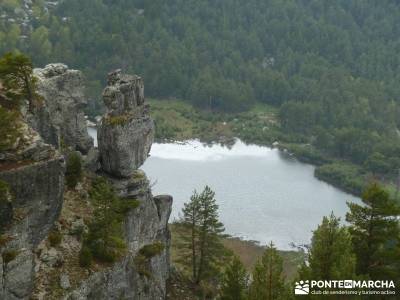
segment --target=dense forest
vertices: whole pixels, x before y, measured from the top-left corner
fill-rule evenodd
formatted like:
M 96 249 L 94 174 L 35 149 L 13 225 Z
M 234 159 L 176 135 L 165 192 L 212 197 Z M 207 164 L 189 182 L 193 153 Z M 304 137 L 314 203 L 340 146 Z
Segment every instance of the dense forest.
M 183 99 L 201 108 L 214 112 L 235 112 L 247 110 L 256 103 L 266 103 L 278 107 L 281 127 L 289 140 L 313 145 L 320 153 L 348 160 L 376 174 L 394 177 L 400 165 L 400 141 L 398 128 L 400 124 L 400 55 L 400 3 L 392 0 L 375 1 L 371 0 L 261 0 L 240 1 L 236 0 L 211 1 L 207 0 L 116 0 L 67 0 L 52 9 L 42 9 L 44 1 L 34 1 L 32 30 L 21 38 L 24 28 L 3 18 L 0 22 L 0 53 L 18 48 L 31 55 L 36 66 L 40 66 L 58 60 L 83 70 L 88 79 L 89 95 L 97 100 L 106 73 L 112 69 L 121 68 L 144 76 L 147 96 L 160 99 L 171 98 Z M 7 0 L 1 7 L 6 11 L 13 11 L 23 1 Z M 94 99 L 91 110 L 99 108 Z
M 65 0 L 49 6 L 47 1 L 34 0 L 29 8 L 29 18 L 21 17 L 27 2 L 22 0 L 1 0 L 0 8 L 0 151 L 12 149 L 21 134 L 18 122 L 21 103 L 27 99 L 29 111 L 42 102 L 41 96 L 35 92 L 37 80 L 33 74 L 33 67 L 60 61 L 83 71 L 86 77 L 91 106 L 89 113 L 95 116 L 100 110 L 100 95 L 107 71 L 118 68 L 145 77 L 147 95 L 158 105 L 177 98 L 175 110 L 193 121 L 199 131 L 210 131 L 206 119 L 213 125 L 214 118 L 226 118 L 229 123 L 240 123 L 232 132 L 247 142 L 268 138 L 296 146 L 313 162 L 320 161 L 316 173 L 321 178 L 329 177 L 343 187 L 361 195 L 362 204 L 349 203 L 345 226 L 335 215 L 324 217 L 304 252 L 305 260 L 297 269 L 293 281 L 320 279 L 394 280 L 398 286 L 400 267 L 399 247 L 400 243 L 399 208 L 386 188 L 393 183 L 400 168 L 400 24 L 400 2 L 393 0 L 219 0 Z M 214 192 L 207 186 L 202 193 L 195 193 L 185 205 L 180 219 L 174 225 L 178 243 L 173 244 L 179 251 L 179 258 L 172 274 L 178 277 L 178 293 L 184 287 L 200 298 L 267 300 L 291 299 L 294 283 L 284 277 L 282 256 L 273 244 L 268 245 L 253 269 L 249 271 L 224 246 L 224 226 L 219 220 L 218 207 Z M 122 225 L 126 212 L 140 204 L 134 200 L 122 202 L 106 180 L 93 180 L 83 203 L 94 203 L 93 216 L 85 232 L 83 227 L 77 234 L 82 245 L 78 259 L 82 271 L 95 263 L 110 264 L 124 256 L 127 246 L 123 239 Z M 140 275 L 150 277 L 148 269 L 150 259 L 164 251 L 164 246 L 158 242 L 141 247 L 133 262 Z M 66 165 L 66 184 L 70 192 L 85 179 L 80 155 L 69 155 Z M 251 114 L 261 106 L 272 108 L 278 117 L 277 128 L 264 128 Z M 0 202 L 10 201 L 8 186 L 0 180 Z M 50 244 L 59 244 L 62 238 L 57 230 L 48 235 Z M 2 252 L 2 259 L 8 263 L 17 257 L 18 252 Z M 365 184 L 370 174 L 385 185 Z M 32 61 L 26 56 L 9 52 L 17 50 L 32 56 Z

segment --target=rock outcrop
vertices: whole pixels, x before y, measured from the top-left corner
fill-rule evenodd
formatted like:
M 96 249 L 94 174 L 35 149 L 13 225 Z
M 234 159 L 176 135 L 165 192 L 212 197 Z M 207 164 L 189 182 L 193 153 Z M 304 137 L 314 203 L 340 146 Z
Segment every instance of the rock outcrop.
M 139 193 L 135 198 L 141 202 L 140 206 L 130 212 L 125 221 L 125 236 L 128 247 L 128 253 L 122 260 L 106 271 L 95 273 L 82 283 L 80 287 L 66 296 L 65 300 L 89 300 L 105 299 L 116 300 L 120 299 L 135 300 L 164 300 L 166 295 L 166 284 L 169 274 L 170 266 L 169 257 L 170 235 L 167 223 L 171 212 L 172 198 L 169 196 L 163 196 L 153 197 L 150 192 L 148 182 L 139 187 Z M 139 265 L 136 259 L 139 254 L 140 249 L 147 245 L 152 245 L 156 243 L 162 243 L 164 246 L 162 252 L 157 254 L 148 261 L 145 266 Z M 144 267 L 148 270 L 144 275 L 142 268 Z
M 150 184 L 145 174 L 138 169 L 147 158 L 154 136 L 154 125 L 144 101 L 143 82 L 138 76 L 125 75 L 118 71 L 110 74 L 107 87 L 104 92 L 104 101 L 107 107 L 107 112 L 102 121 L 99 133 L 99 149 L 93 149 L 91 140 L 87 134 L 83 112 L 84 101 L 81 73 L 56 63 L 34 71 L 39 80 L 38 87 L 44 101 L 33 113 L 23 112 L 25 120 L 21 126 L 23 135 L 12 149 L 0 153 L 0 183 L 7 186 L 7 195 L 0 204 L 1 227 L 0 232 L 0 299 L 17 300 L 37 299 L 100 300 L 104 299 L 163 300 L 166 296 L 166 284 L 170 268 L 169 256 L 170 236 L 168 221 L 171 212 L 172 200 L 170 196 L 152 196 Z M 124 223 L 124 235 L 128 252 L 119 262 L 110 267 L 104 266 L 87 269 L 79 267 L 78 257 L 83 243 L 75 234 L 88 229 L 84 221 L 93 213 L 93 206 L 87 198 L 91 178 L 95 176 L 104 176 L 109 180 L 120 197 L 124 199 L 137 199 L 140 205 L 127 213 Z M 65 147 L 87 154 L 84 165 L 89 175 L 73 190 L 69 190 L 64 194 L 64 183 L 65 161 L 59 150 Z M 53 246 L 49 234 L 54 229 L 53 233 L 62 234 L 60 244 Z M 147 246 L 155 250 L 151 255 L 143 253 Z
M 103 119 L 98 132 L 98 141 L 100 154 L 100 158 L 103 171 L 113 176 L 122 178 L 127 177 L 133 174 L 134 170 L 141 166 L 148 156 L 154 137 L 154 124 L 148 113 L 148 107 L 144 103 L 144 91 L 143 82 L 141 77 L 122 74 L 119 70 L 110 74 L 108 80 L 108 86 L 104 89 L 103 97 L 107 112 Z
M 142 79 L 136 76 L 124 75 L 119 71 L 109 74 L 108 84 L 103 94 L 104 102 L 107 108 L 107 112 L 103 119 L 98 133 L 98 137 L 102 176 L 107 177 L 120 197 L 128 199 L 135 199 L 140 201 L 140 206 L 130 211 L 125 220 L 124 230 L 128 253 L 121 261 L 108 270 L 91 275 L 79 288 L 69 294 L 64 298 L 69 300 L 100 299 L 161 300 L 166 298 L 166 282 L 169 275 L 170 264 L 169 259 L 170 233 L 168 227 L 168 220 L 171 212 L 172 202 L 172 196 L 152 196 L 149 182 L 144 172 L 137 170 L 146 159 L 150 150 L 154 135 L 154 124 L 148 113 L 148 109 L 144 102 L 143 85 Z M 152 245 L 162 245 L 162 251 L 149 258 L 140 260 L 141 249 Z
M 45 238 L 60 214 L 63 201 L 64 179 L 64 160 L 60 153 L 51 146 L 45 143 L 37 133 L 26 125 L 22 123 L 23 136 L 13 150 L 1 153 L 0 158 L 0 180 L 8 186 L 11 197 L 10 206 L 13 218 L 8 220 L 7 224 L 3 224 L 1 229 L 3 244 L 0 248 L 1 255 L 0 264 L 0 299 L 14 300 L 21 299 L 29 299 L 34 285 L 34 251 L 39 242 Z
M 33 115 L 28 115 L 27 118 L 31 126 L 40 133 L 45 142 L 53 145 L 57 148 L 64 147 L 68 147 L 86 154 L 93 145 L 93 141 L 87 132 L 85 116 L 83 111 L 87 104 L 84 94 L 83 74 L 80 71 L 68 69 L 67 65 L 59 64 L 51 64 L 42 69 L 35 69 L 34 73 L 38 80 L 38 92 L 43 98 L 42 106 L 38 107 Z

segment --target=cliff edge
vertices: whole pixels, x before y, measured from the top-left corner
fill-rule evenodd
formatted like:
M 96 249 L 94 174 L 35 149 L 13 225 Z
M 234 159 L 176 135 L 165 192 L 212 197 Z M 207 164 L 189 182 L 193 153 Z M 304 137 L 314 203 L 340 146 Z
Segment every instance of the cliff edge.
M 154 197 L 151 192 L 151 186 L 146 176 L 139 168 L 147 158 L 154 138 L 154 124 L 145 101 L 143 80 L 137 76 L 123 74 L 119 71 L 110 73 L 103 97 L 107 110 L 99 129 L 99 150 L 93 148 L 93 142 L 87 133 L 83 109 L 86 103 L 83 92 L 82 74 L 61 64 L 53 64 L 34 71 L 38 81 L 38 92 L 44 101 L 31 112 L 22 106 L 21 115 L 21 127 L 24 133 L 13 148 L 0 154 L 0 253 L 0 299 L 14 300 L 31 299 L 132 299 L 145 300 L 166 299 L 166 284 L 170 268 L 169 256 L 170 236 L 168 225 L 172 204 L 172 197 L 165 195 Z M 97 264 L 86 268 L 79 265 L 79 254 L 82 248 L 82 234 L 86 231 L 94 210 L 88 193 L 93 179 L 100 176 L 106 178 L 121 199 L 138 201 L 138 206 L 127 211 L 123 224 L 123 235 L 128 249 L 123 257 L 113 264 Z M 64 182 L 65 158 L 75 151 L 84 161 L 84 177 L 75 189 L 67 189 Z

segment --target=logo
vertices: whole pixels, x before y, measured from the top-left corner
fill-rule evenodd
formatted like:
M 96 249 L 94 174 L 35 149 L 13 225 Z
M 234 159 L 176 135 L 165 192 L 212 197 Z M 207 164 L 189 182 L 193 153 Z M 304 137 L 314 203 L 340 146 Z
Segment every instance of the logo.
M 356 295 L 360 296 L 369 295 L 394 295 L 396 294 L 394 281 L 390 280 L 301 280 L 295 283 L 295 295 Z
M 309 280 L 304 281 L 302 280 L 298 282 L 296 282 L 295 287 L 295 295 L 308 295 L 310 289 Z

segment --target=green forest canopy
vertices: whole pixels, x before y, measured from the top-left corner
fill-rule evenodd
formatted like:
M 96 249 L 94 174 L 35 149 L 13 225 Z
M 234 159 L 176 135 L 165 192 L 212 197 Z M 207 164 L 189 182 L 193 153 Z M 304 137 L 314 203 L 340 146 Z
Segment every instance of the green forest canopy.
M 35 1 L 33 32 L 25 39 L 19 39 L 20 27 L 0 19 L 0 52 L 17 48 L 30 54 L 37 66 L 61 60 L 71 67 L 82 69 L 88 79 L 90 93 L 94 99 L 99 93 L 107 72 L 118 67 L 144 76 L 147 96 L 157 98 L 180 98 L 202 108 L 226 112 L 243 111 L 258 102 L 280 106 L 280 121 L 285 131 L 315 145 L 321 151 L 365 165 L 373 171 L 393 174 L 400 165 L 399 155 L 400 95 L 400 2 L 393 0 L 247 0 L 166 0 L 70 0 L 61 2 L 51 13 L 39 9 L 41 1 Z

